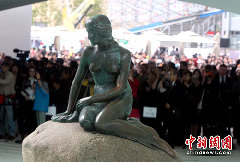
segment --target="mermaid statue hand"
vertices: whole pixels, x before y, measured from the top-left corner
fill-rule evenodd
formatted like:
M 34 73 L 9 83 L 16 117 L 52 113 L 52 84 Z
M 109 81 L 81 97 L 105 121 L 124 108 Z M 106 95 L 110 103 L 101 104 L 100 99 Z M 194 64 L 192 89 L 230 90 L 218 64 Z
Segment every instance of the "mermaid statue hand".
M 76 106 L 77 108 L 82 107 L 88 106 L 91 102 L 90 99 L 92 97 L 86 97 L 81 99 L 77 102 Z
M 58 120 L 62 117 L 65 117 L 70 115 L 72 114 L 67 111 L 64 112 L 59 114 L 57 114 L 52 116 L 51 119 L 51 120 L 56 121 L 60 121 Z

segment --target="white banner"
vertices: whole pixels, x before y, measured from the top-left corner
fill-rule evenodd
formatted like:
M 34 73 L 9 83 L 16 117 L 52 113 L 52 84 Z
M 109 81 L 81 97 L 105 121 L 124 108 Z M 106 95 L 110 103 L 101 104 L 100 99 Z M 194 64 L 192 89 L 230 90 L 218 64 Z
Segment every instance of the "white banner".
M 56 115 L 56 106 L 54 105 L 50 106 L 49 105 L 48 113 L 47 111 L 46 115 L 51 115 L 49 116 Z
M 143 117 L 148 118 L 157 118 L 157 107 L 148 107 L 144 106 L 143 111 Z

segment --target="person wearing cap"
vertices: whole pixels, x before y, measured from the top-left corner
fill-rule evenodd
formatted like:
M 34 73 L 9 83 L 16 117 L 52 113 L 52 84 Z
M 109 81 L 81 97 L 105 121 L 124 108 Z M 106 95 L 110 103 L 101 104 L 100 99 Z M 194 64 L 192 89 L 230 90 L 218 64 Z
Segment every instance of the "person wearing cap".
M 8 62 L 4 62 L 1 64 L 0 81 L 0 138 L 3 138 L 4 133 L 7 137 L 9 139 L 13 139 L 15 138 L 16 130 L 16 125 L 14 122 L 13 106 L 12 105 L 14 104 L 15 86 L 15 82 L 14 75 L 9 70 L 9 66 L 10 66 Z

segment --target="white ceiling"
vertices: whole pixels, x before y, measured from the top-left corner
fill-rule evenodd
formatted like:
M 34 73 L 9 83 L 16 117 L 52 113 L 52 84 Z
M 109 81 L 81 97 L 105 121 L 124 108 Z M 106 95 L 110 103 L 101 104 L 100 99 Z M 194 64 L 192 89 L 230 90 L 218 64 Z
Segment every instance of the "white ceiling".
M 0 11 L 16 7 L 27 5 L 40 2 L 43 1 L 47 1 L 45 0 L 0 0 Z
M 214 8 L 220 9 L 225 11 L 234 13 L 239 14 L 240 14 L 240 10 L 239 8 L 240 4 L 240 0 L 180 0 L 183 1 L 189 2 L 191 3 L 195 3 L 207 6 Z

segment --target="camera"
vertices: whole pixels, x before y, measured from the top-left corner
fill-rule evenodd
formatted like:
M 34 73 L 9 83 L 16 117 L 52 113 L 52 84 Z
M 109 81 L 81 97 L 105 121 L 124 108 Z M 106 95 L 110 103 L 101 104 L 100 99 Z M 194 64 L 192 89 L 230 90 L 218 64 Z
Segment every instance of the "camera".
M 12 51 L 17 54 L 17 57 L 21 60 L 26 60 L 27 57 L 28 59 L 30 51 L 28 51 L 20 50 L 16 48 Z

